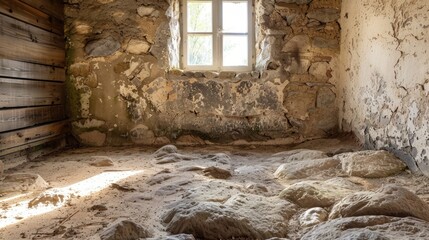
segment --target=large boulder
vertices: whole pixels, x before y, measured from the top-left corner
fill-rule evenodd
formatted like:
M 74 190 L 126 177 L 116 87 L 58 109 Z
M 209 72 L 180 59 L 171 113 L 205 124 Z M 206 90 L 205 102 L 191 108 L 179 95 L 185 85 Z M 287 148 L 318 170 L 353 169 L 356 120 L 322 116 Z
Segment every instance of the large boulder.
M 380 178 L 398 174 L 399 173 L 406 169 L 406 165 L 401 160 L 397 158 L 392 154 L 386 151 L 371 151 L 364 151 L 349 153 L 341 154 L 334 157 L 341 160 L 342 164 L 342 168 L 345 172 L 351 176 L 354 176 L 368 178 Z
M 355 217 L 335 219 L 315 227 L 304 235 L 300 240 L 333 240 L 331 239 L 342 240 L 362 239 L 371 240 L 407 240 L 411 239 L 416 240 L 425 240 L 429 239 L 429 224 L 421 220 L 409 217 L 403 218 L 384 216 L 362 216 L 360 217 Z
M 150 237 L 150 235 L 148 231 L 141 226 L 129 220 L 120 218 L 115 221 L 107 226 L 105 229 L 103 229 L 99 235 L 101 240 L 133 240 L 137 239 Z
M 279 195 L 280 198 L 293 202 L 300 206 L 304 208 L 321 207 L 330 207 L 336 202 L 340 200 L 344 197 L 352 193 L 357 190 L 361 190 L 359 186 L 345 179 L 339 178 L 336 178 L 325 181 L 304 181 L 296 183 L 284 189 Z
M 403 217 L 409 216 L 418 218 L 429 221 L 429 206 L 415 194 L 404 188 L 392 185 L 387 185 L 382 187 L 375 192 L 359 192 L 348 196 L 344 198 L 339 202 L 334 205 L 328 218 L 333 219 L 343 217 L 348 217 L 370 215 L 381 215 Z
M 230 239 L 235 238 L 258 239 L 265 239 L 273 237 L 286 237 L 288 233 L 287 229 L 289 220 L 297 211 L 297 206 L 287 201 L 274 197 L 269 198 L 250 194 L 239 194 L 233 196 L 224 203 L 212 202 L 204 202 L 186 201 L 178 203 L 164 215 L 163 220 L 166 225 L 166 230 L 173 234 L 183 233 L 192 234 L 197 238 L 206 239 Z
M 303 161 L 291 162 L 285 163 L 279 166 L 274 175 L 276 178 L 285 179 L 301 179 L 309 177 L 323 174 L 328 175 L 333 175 L 340 170 L 340 162 L 338 159 L 330 158 L 326 158 L 322 159 L 308 160 Z
M 178 153 L 178 150 L 176 146 L 172 145 L 165 145 L 153 153 L 153 157 L 155 158 L 157 164 L 162 164 L 173 163 L 183 161 L 187 161 L 196 159 L 196 157 L 191 156 Z

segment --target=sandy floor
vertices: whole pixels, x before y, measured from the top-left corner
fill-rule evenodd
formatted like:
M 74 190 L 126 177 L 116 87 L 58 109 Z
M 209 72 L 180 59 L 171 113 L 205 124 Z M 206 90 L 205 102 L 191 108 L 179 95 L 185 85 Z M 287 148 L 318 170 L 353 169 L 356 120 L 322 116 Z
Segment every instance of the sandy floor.
M 360 149 L 352 140 L 318 140 L 291 147 L 282 146 L 270 147 L 247 146 L 243 147 L 219 146 L 193 147 L 178 147 L 180 153 L 198 158 L 193 160 L 164 164 L 157 164 L 151 155 L 157 148 L 140 147 L 100 148 L 90 148 L 72 149 L 53 154 L 8 171 L 7 173 L 38 173 L 49 185 L 48 192 L 68 191 L 73 193 L 58 203 L 44 207 L 40 212 L 33 211 L 31 217 L 26 216 L 27 202 L 39 195 L 42 191 L 10 194 L 0 197 L 0 239 L 99 239 L 97 233 L 108 224 L 120 217 L 128 218 L 150 230 L 157 237 L 166 235 L 161 218 L 166 206 L 175 202 L 198 187 L 207 186 L 209 193 L 221 201 L 234 192 L 254 191 L 245 187 L 251 184 L 260 184 L 268 190 L 260 194 L 267 196 L 278 195 L 281 190 L 297 181 L 281 181 L 272 177 L 279 164 L 266 161 L 272 154 L 296 148 L 306 148 L 333 152 L 343 149 Z M 351 179 L 368 189 L 374 189 L 386 183 L 392 183 L 407 187 L 429 203 L 429 187 L 425 178 L 412 175 L 407 171 L 400 175 L 383 179 Z M 231 159 L 230 167 L 233 176 L 226 180 L 218 180 L 205 176 L 198 171 L 187 171 L 190 167 L 194 168 L 210 166 L 214 163 L 203 156 L 225 152 Z M 113 160 L 114 166 L 102 167 L 90 166 L 94 161 L 93 156 L 107 156 Z M 222 184 L 226 181 L 232 187 L 230 192 L 217 192 L 216 184 Z

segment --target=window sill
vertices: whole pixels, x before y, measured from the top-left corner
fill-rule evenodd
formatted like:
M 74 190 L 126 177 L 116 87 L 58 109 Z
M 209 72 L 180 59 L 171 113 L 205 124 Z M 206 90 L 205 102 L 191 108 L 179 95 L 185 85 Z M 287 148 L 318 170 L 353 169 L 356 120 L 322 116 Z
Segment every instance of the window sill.
M 259 79 L 261 75 L 259 71 L 235 72 L 237 71 L 219 71 L 221 72 L 213 71 L 186 71 L 179 69 L 173 69 L 168 71 L 167 72 L 167 76 L 170 78 L 186 78 L 209 79 L 236 79 L 240 80 L 251 79 Z

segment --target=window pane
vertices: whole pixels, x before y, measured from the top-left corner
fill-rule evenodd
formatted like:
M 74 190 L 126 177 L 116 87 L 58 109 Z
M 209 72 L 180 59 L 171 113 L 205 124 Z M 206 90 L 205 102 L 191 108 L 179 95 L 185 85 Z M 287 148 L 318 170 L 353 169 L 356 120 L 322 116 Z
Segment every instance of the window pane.
M 213 2 L 210 1 L 206 2 L 188 2 L 187 8 L 188 14 L 188 32 L 212 32 L 212 3 Z
M 223 1 L 223 17 L 222 21 L 223 25 L 223 31 L 227 33 L 248 33 L 248 3 L 241 1 Z
M 213 39 L 212 35 L 195 35 L 189 34 L 188 37 L 188 65 L 212 65 L 213 63 Z
M 223 66 L 248 66 L 248 37 L 246 36 L 223 36 Z

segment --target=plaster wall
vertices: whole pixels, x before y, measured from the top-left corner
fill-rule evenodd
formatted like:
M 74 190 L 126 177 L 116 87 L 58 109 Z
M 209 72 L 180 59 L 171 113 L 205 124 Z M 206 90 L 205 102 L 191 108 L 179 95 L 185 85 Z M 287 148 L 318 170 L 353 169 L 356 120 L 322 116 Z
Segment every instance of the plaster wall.
M 334 71 L 338 62 L 340 29 L 338 22 L 341 4 L 340 0 L 254 0 L 255 50 L 254 71 L 244 73 L 224 72 L 188 72 L 180 70 L 180 3 L 175 0 L 68 0 L 66 6 L 66 24 L 68 72 L 67 87 L 73 135 L 84 145 L 164 144 L 168 143 L 203 144 L 211 142 L 245 144 L 285 144 L 328 136 L 338 130 L 338 121 L 335 84 L 338 78 L 338 72 Z
M 429 90 L 429 2 L 425 1 L 385 0 L 363 0 L 359 1 L 343 1 L 341 23 L 341 52 L 339 68 L 341 82 L 338 82 L 338 99 L 340 110 L 340 128 L 344 131 L 353 131 L 367 148 L 380 149 L 388 149 L 404 160 L 411 170 L 429 175 L 429 102 L 428 98 Z

